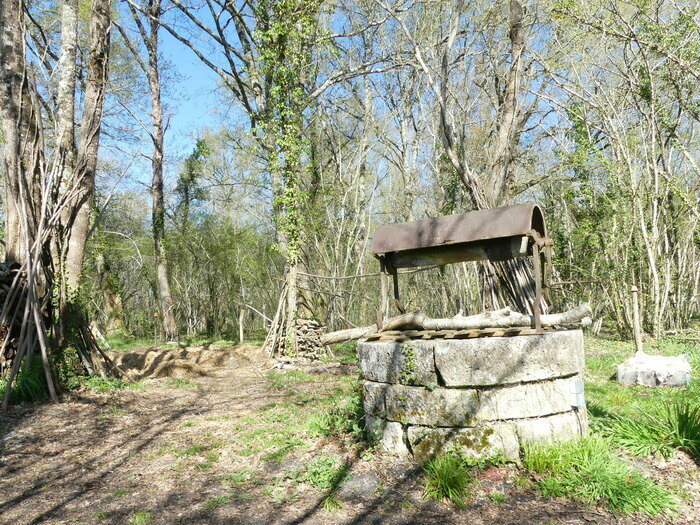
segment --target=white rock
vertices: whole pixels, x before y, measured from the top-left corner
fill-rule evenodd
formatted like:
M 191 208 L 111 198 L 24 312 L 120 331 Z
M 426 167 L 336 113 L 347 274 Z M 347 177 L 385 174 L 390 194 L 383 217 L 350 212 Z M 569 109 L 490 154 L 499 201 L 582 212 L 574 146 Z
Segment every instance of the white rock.
M 685 354 L 677 356 L 664 356 L 650 355 L 643 352 L 638 352 L 618 366 L 617 379 L 621 384 L 628 385 L 639 384 L 652 387 L 661 386 L 673 386 L 680 387 L 689 383 L 691 378 L 691 367 Z

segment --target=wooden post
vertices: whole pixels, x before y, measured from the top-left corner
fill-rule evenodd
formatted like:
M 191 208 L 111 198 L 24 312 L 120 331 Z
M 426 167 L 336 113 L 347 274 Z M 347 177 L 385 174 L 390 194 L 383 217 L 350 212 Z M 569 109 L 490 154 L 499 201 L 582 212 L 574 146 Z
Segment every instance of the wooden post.
M 635 342 L 636 352 L 637 353 L 643 352 L 642 335 L 642 331 L 640 323 L 639 313 L 638 292 L 638 288 L 636 285 L 632 285 L 631 288 L 632 297 L 633 315 L 633 329 Z
M 239 311 L 239 344 L 242 345 L 244 340 L 244 332 L 243 328 L 244 314 L 244 308 L 240 306 Z

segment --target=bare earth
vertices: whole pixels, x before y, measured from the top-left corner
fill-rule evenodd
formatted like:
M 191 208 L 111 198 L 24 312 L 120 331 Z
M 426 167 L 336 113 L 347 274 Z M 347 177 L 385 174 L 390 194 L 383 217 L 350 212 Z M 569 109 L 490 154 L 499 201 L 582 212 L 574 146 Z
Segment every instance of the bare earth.
M 370 451 L 347 435 L 327 437 L 302 431 L 307 420 L 328 409 L 328 399 L 347 390 L 357 372 L 331 364 L 310 366 L 296 379 L 281 372 L 271 379 L 263 356 L 253 347 L 208 351 L 221 354 L 214 367 L 205 359 L 189 369 L 190 384 L 163 378 L 143 379 L 143 390 L 125 388 L 104 394 L 86 390 L 67 394 L 62 404 L 19 405 L 0 417 L 0 523 L 102 523 L 273 524 L 455 523 L 484 524 L 502 523 L 601 524 L 700 523 L 700 469 L 681 452 L 669 460 L 637 460 L 642 470 L 684 496 L 681 512 L 672 517 L 616 516 L 601 508 L 589 508 L 566 500 L 544 498 L 531 488 L 527 476 L 513 465 L 482 471 L 466 509 L 457 509 L 451 504 L 422 499 L 423 484 L 420 469 L 412 463 Z M 302 476 L 305 468 L 320 456 L 348 463 L 351 480 L 378 480 L 369 492 L 340 492 L 335 505 L 323 505 L 333 488 L 319 489 Z M 150 361 L 145 364 L 162 371 L 162 363 Z M 179 376 L 175 368 L 168 375 Z

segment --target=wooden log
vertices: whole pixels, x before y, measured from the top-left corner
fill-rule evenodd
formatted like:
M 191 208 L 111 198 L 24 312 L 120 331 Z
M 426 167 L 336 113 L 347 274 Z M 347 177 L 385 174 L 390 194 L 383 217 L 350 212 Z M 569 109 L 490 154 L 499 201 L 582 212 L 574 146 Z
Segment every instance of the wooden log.
M 533 321 L 532 316 L 515 312 L 506 308 L 501 310 L 470 316 L 460 316 L 444 319 L 434 319 L 417 312 L 407 313 L 390 319 L 385 322 L 381 330 L 377 330 L 376 325 L 342 330 L 322 335 L 321 342 L 324 346 L 346 341 L 359 339 L 374 334 L 409 329 L 432 330 L 463 330 L 502 329 L 531 326 Z M 573 325 L 592 314 L 589 303 L 583 303 L 577 307 L 562 313 L 541 315 L 542 326 Z

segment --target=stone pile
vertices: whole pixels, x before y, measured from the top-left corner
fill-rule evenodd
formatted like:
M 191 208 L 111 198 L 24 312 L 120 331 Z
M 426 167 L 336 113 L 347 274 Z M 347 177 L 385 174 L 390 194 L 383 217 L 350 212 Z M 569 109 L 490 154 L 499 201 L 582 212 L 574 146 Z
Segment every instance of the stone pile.
M 366 426 L 370 439 L 377 441 L 384 450 L 397 455 L 410 454 L 420 463 L 455 445 L 476 458 L 499 453 L 510 459 L 518 460 L 521 446 L 532 442 L 567 439 L 587 433 L 587 414 L 583 397 L 583 337 L 580 329 L 535 335 L 454 340 L 411 340 L 403 342 L 359 342 L 358 347 L 359 364 L 365 381 L 363 388 Z
M 296 319 L 297 350 L 299 355 L 305 357 L 312 359 L 316 359 L 325 352 L 324 347 L 321 342 L 321 336 L 323 333 L 323 329 L 317 321 L 312 319 Z

